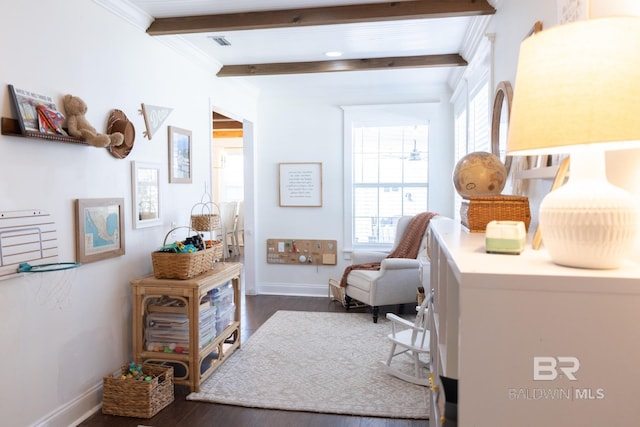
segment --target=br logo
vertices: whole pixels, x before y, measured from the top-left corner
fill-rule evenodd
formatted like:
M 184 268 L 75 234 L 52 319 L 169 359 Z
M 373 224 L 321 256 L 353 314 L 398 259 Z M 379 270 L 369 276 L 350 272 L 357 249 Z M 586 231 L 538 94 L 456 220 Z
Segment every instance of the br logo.
M 579 370 L 580 363 L 577 357 L 550 357 L 546 356 L 544 357 L 533 357 L 533 379 L 537 381 L 552 381 L 562 374 L 571 381 L 576 381 L 575 373 Z

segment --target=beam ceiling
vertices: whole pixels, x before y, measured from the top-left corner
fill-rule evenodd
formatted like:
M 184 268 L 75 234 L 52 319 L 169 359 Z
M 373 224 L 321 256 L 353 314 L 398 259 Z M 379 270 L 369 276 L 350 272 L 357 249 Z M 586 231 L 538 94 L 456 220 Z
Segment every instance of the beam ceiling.
M 308 8 L 210 15 L 158 18 L 147 28 L 147 33 L 153 36 L 198 33 L 282 28 L 319 25 L 329 25 L 414 19 L 444 18 L 453 17 L 487 15 L 495 13 L 495 9 L 485 0 L 415 0 L 407 1 Z
M 320 25 L 329 25 L 416 19 L 428 19 L 495 14 L 495 9 L 485 0 L 410 0 L 405 1 L 296 9 L 263 11 L 211 15 L 158 18 L 147 28 L 147 33 L 153 36 L 232 31 L 239 30 L 259 30 Z M 231 65 L 223 66 L 218 73 L 218 77 L 314 73 L 345 71 L 374 70 L 445 66 L 464 66 L 468 63 L 457 53 L 452 54 L 336 60 L 326 61 Z
M 307 62 L 261 64 L 251 64 L 223 66 L 217 74 L 217 77 L 248 76 L 317 73 L 349 71 L 384 70 L 407 68 L 419 68 L 445 66 L 464 66 L 468 64 L 459 54 L 445 54 L 443 55 L 433 55 L 360 59 Z

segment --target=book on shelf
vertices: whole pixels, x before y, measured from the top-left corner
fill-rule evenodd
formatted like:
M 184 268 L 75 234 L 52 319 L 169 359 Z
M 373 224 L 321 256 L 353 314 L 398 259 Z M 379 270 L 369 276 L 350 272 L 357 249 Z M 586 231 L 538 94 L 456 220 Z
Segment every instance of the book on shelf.
M 60 131 L 65 132 L 62 128 L 62 124 L 64 117 L 58 110 L 54 101 L 51 97 L 15 87 L 12 85 L 8 85 L 13 105 L 16 111 L 17 119 L 20 129 L 23 134 L 27 132 L 52 133 L 63 135 Z M 38 110 L 39 105 L 45 107 L 47 114 L 43 118 Z M 55 124 L 52 128 L 46 118 L 50 118 Z
M 36 108 L 38 115 L 40 132 L 47 133 L 54 133 L 58 135 L 68 136 L 67 132 L 61 127 L 63 123 L 65 118 L 60 112 L 49 108 L 43 105 L 38 105 Z

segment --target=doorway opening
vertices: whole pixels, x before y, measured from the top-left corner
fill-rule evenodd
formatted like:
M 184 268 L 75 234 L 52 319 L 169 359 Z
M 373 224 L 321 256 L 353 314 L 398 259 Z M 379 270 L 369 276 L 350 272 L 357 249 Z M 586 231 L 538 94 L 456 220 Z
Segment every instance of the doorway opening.
M 214 111 L 212 118 L 213 142 L 213 199 L 220 210 L 223 242 L 226 253 L 231 257 L 242 256 L 244 252 L 244 162 L 243 123 L 218 112 Z

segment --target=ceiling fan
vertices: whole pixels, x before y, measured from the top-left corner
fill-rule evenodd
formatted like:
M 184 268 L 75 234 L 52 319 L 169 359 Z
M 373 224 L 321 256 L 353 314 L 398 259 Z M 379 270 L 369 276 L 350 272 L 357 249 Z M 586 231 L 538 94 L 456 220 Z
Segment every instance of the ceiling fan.
M 409 153 L 408 160 L 411 161 L 417 161 L 422 160 L 421 157 L 420 151 L 417 150 L 417 143 L 415 138 L 413 141 L 413 150 Z M 402 158 L 407 158 L 406 156 Z

